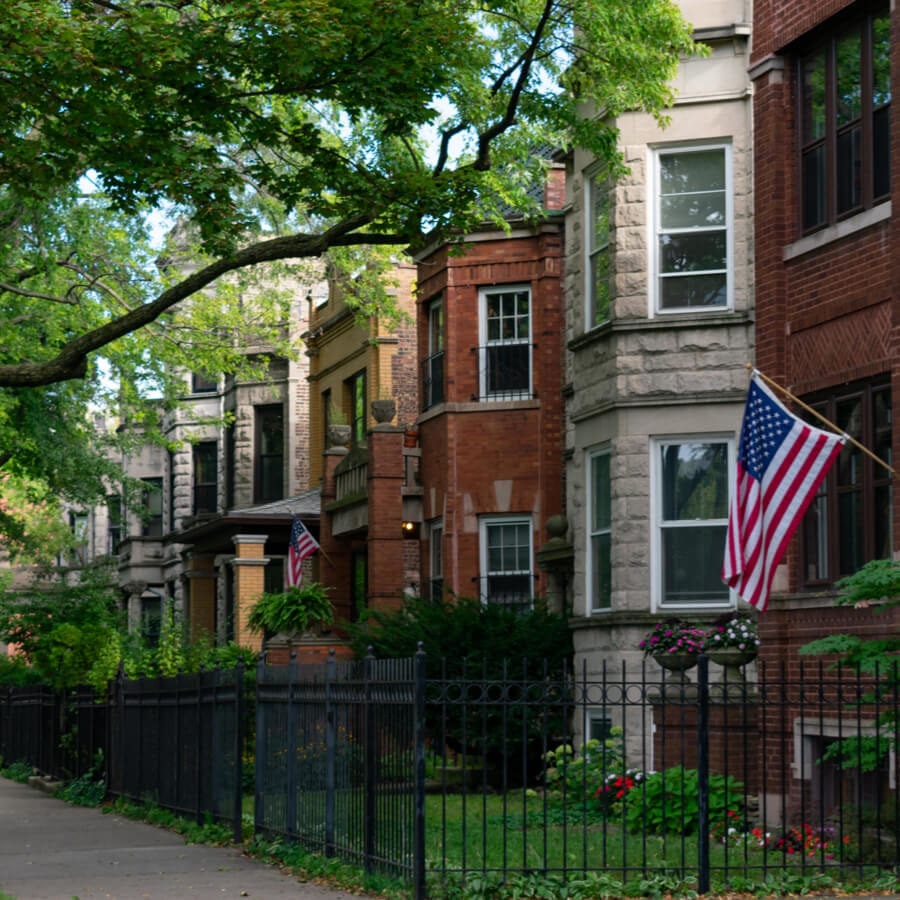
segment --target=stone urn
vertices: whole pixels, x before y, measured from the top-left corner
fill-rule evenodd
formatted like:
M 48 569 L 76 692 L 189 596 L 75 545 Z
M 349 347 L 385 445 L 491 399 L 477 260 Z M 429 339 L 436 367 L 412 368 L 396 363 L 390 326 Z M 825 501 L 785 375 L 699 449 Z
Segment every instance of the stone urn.
M 396 414 L 396 402 L 392 399 L 376 399 L 371 402 L 371 413 L 377 424 L 386 424 L 391 422 Z
M 651 656 L 663 668 L 671 672 L 684 672 L 696 666 L 698 661 L 698 655 L 694 653 L 679 652 L 665 652 L 655 653 Z
M 341 447 L 346 448 L 350 442 L 351 432 L 351 426 L 348 424 L 330 424 L 328 427 L 328 448 L 337 447 Z
M 732 647 L 725 647 L 716 649 L 706 649 L 706 654 L 712 662 L 723 667 L 724 671 L 723 685 L 727 696 L 740 696 L 747 686 L 743 668 L 757 657 L 758 649 L 754 647 L 743 649 Z
M 659 698 L 667 702 L 682 703 L 695 701 L 697 697 L 697 685 L 687 677 L 687 672 L 696 666 L 698 661 L 698 653 L 677 652 L 663 652 L 652 654 L 652 658 L 668 673 L 660 687 Z

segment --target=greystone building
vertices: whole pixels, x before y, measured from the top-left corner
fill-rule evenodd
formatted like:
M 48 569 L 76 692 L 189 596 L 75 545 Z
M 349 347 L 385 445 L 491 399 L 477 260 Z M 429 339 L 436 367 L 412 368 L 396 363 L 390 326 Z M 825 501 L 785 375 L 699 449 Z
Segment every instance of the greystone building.
M 604 663 L 638 672 L 643 656 L 637 645 L 653 623 L 670 616 L 707 623 L 737 603 L 719 578 L 727 521 L 728 491 L 735 467 L 736 443 L 753 353 L 753 300 L 751 92 L 747 73 L 751 15 L 750 0 L 682 0 L 682 10 L 710 55 L 683 61 L 677 80 L 678 99 L 663 130 L 647 114 L 625 114 L 617 123 L 628 176 L 612 184 L 595 161 L 577 150 L 571 158 L 568 185 L 566 268 L 567 522 L 573 562 L 568 585 L 577 664 L 598 675 Z M 587 733 L 602 734 L 611 722 L 601 713 L 584 723 Z

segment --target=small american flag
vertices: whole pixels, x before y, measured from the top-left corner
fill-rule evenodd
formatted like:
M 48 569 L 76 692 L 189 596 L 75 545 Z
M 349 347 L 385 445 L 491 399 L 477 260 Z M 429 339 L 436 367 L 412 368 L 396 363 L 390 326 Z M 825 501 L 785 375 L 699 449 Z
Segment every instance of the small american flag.
M 737 463 L 737 475 L 730 508 L 722 579 L 747 602 L 761 611 L 766 609 L 774 573 L 805 511 L 842 447 L 845 438 L 807 425 L 784 408 L 754 372 L 746 403 Z
M 300 586 L 302 582 L 302 562 L 318 549 L 319 545 L 296 514 L 293 518 L 289 544 L 287 574 L 287 586 Z

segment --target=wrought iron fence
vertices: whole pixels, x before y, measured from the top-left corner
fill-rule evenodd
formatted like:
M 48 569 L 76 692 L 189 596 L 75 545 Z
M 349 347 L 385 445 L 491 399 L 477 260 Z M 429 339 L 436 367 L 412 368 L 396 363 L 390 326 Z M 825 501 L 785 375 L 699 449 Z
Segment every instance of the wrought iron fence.
M 280 835 L 317 851 L 410 881 L 416 898 L 446 895 L 454 882 L 541 874 L 569 881 L 597 874 L 627 883 L 659 876 L 694 879 L 697 891 L 756 883 L 780 875 L 810 878 L 818 872 L 845 881 L 896 871 L 900 861 L 897 744 L 900 731 L 897 667 L 865 677 L 814 662 L 755 668 L 752 679 L 701 657 L 690 671 L 663 671 L 649 661 L 637 673 L 621 668 L 554 670 L 531 661 L 430 662 L 421 653 L 414 659 L 260 667 L 257 673 L 254 823 L 258 832 Z M 109 783 L 113 792 L 192 814 L 208 811 L 240 828 L 240 674 L 210 674 L 118 684 L 109 709 Z M 44 692 L 16 688 L 0 694 L 0 752 L 11 762 L 19 751 L 39 765 L 46 741 L 59 741 L 44 719 Z
M 80 688 L 63 695 L 45 684 L 19 687 L 0 688 L 0 757 L 7 763 L 24 761 L 46 774 L 58 779 L 71 779 L 86 773 L 98 763 L 98 754 L 105 752 L 107 737 L 107 706 L 98 702 L 92 689 Z
M 260 666 L 257 675 L 255 831 L 281 835 L 331 857 L 336 856 L 370 871 L 383 871 L 423 886 L 424 856 L 421 849 L 424 788 L 417 780 L 416 758 L 425 761 L 420 705 L 425 676 L 414 660 L 376 660 L 371 657 L 358 662 L 339 662 L 332 658 L 323 666 L 301 666 L 294 662 L 284 667 Z
M 242 758 L 244 747 L 244 667 L 240 665 L 234 669 L 209 671 L 166 678 L 131 680 L 121 677 L 116 680 L 110 704 L 110 736 L 107 766 L 107 783 L 109 794 L 139 802 L 150 802 L 201 822 L 209 815 L 214 821 L 231 824 L 237 841 L 242 839 Z

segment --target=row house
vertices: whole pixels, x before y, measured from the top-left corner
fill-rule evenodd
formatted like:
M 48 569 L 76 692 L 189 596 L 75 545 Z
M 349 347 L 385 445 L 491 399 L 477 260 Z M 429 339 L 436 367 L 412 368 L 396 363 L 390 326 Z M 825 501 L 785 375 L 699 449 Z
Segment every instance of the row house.
M 104 510 L 93 511 L 98 518 L 105 512 L 109 536 L 108 552 L 116 555 L 130 626 L 154 633 L 164 605 L 171 602 L 187 624 L 192 638 L 208 636 L 220 642 L 235 639 L 258 647 L 260 637 L 246 630 L 246 611 L 260 592 L 282 590 L 292 516 L 298 513 L 313 530 L 318 529 L 319 495 L 310 485 L 307 359 L 269 358 L 268 347 L 247 346 L 247 353 L 269 359 L 265 375 L 240 379 L 207 372 L 185 373 L 185 392 L 178 407 L 162 415 L 162 433 L 170 449 L 151 442 L 122 458 L 123 473 L 143 484 L 141 497 L 123 504 L 120 494 L 112 493 Z M 300 332 L 305 324 L 305 293 L 327 291 L 327 285 L 317 276 L 310 287 L 305 280 L 279 286 L 296 294 L 294 327 Z
M 892 414 L 893 387 L 899 377 L 897 293 L 900 282 L 900 234 L 892 217 L 893 195 L 900 185 L 897 169 L 900 121 L 891 112 L 891 99 L 900 68 L 900 44 L 893 38 L 900 24 L 894 3 L 839 0 L 772 0 L 756 4 L 750 74 L 754 88 L 757 363 L 759 369 L 858 441 L 889 467 L 899 436 Z M 796 649 L 816 637 L 839 632 L 879 638 L 898 625 L 897 615 L 834 605 L 836 579 L 854 572 L 871 559 L 898 557 L 898 503 L 890 469 L 848 442 L 823 483 L 777 575 L 776 590 L 761 624 L 761 658 L 774 670 L 799 678 L 802 661 Z M 798 709 L 785 742 L 805 749 L 807 759 L 816 759 L 841 733 L 841 719 L 804 720 Z M 870 800 L 875 796 L 877 773 L 868 773 L 856 787 Z M 874 727 L 874 712 L 857 711 L 862 727 Z
M 605 665 L 639 674 L 642 658 L 638 643 L 654 622 L 673 616 L 705 624 L 738 604 L 720 578 L 737 439 L 753 353 L 753 275 L 752 109 L 748 74 L 751 9 L 745 0 L 712 3 L 684 0 L 681 10 L 709 55 L 683 60 L 676 80 L 677 98 L 665 129 L 644 113 L 623 114 L 615 124 L 629 174 L 613 184 L 598 161 L 576 149 L 569 161 L 566 230 L 566 515 L 572 555 L 571 612 L 577 666 L 599 678 Z M 583 725 L 588 733 L 600 737 L 611 724 L 600 710 Z
M 512 216 L 508 232 L 489 225 L 453 243 L 437 242 L 415 252 L 418 273 L 418 341 L 420 365 L 418 432 L 420 448 L 422 580 L 421 594 L 429 599 L 444 596 L 475 597 L 513 609 L 530 609 L 535 597 L 552 593 L 549 576 L 540 569 L 536 557 L 546 537 L 546 521 L 561 514 L 563 499 L 562 455 L 563 413 L 561 400 L 563 304 L 562 296 L 564 168 L 553 163 L 541 201 L 548 214 L 537 224 Z
M 418 592 L 419 568 L 418 523 L 421 518 L 417 447 L 403 449 L 405 431 L 413 426 L 416 414 L 416 346 L 414 285 L 415 268 L 407 259 L 396 259 L 382 279 L 395 307 L 396 316 L 361 319 L 348 299 L 355 290 L 352 278 L 333 278 L 331 292 L 309 311 L 309 330 L 304 336 L 309 364 L 310 465 L 313 482 L 320 487 L 320 546 L 314 563 L 316 577 L 331 590 L 336 621 L 355 621 L 363 609 L 396 606 L 404 595 Z M 314 651 L 306 646 L 307 658 Z

